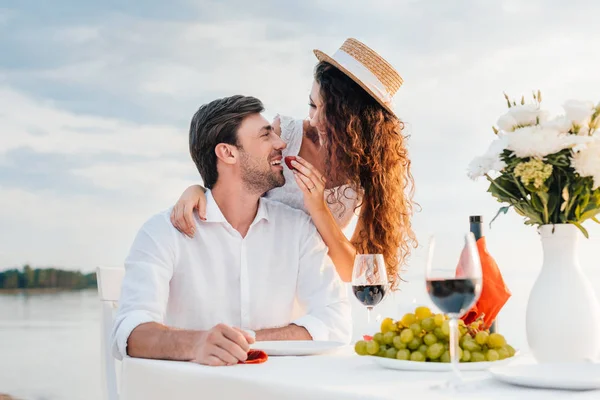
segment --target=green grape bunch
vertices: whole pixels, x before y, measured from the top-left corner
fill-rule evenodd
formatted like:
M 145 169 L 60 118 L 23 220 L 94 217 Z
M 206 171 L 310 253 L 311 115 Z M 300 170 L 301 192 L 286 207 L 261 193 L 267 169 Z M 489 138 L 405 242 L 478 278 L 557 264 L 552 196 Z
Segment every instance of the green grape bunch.
M 401 319 L 396 321 L 391 318 L 386 318 L 381 322 L 380 330 L 369 340 L 358 340 L 355 345 L 355 352 L 362 356 L 373 356 L 415 362 L 437 362 L 450 363 L 449 342 L 450 330 L 448 318 L 442 314 L 435 314 L 427 307 L 417 307 L 414 312 L 405 314 Z M 459 319 L 459 350 L 458 354 L 460 362 L 487 362 L 503 360 L 515 356 L 515 350 L 500 333 L 491 333 L 483 327 L 483 322 L 481 318 L 467 325 Z

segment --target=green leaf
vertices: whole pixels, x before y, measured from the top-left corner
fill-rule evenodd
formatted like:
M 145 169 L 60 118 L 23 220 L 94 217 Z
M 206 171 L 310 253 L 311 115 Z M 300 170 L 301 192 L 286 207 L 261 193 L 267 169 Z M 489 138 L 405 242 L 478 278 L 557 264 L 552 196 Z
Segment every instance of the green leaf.
M 516 176 L 512 175 L 513 181 L 515 185 L 518 189 L 521 194 L 522 197 L 525 198 L 527 197 L 527 194 L 522 184 L 519 179 Z
M 530 206 L 528 204 L 525 208 L 526 210 L 527 216 L 538 224 L 543 225 L 544 223 L 542 215 L 542 213 L 538 212 Z
M 557 153 L 551 154 L 545 157 L 544 161 L 556 167 L 570 167 L 570 149 L 565 149 Z
M 588 189 L 583 195 L 582 194 L 580 201 L 581 211 L 584 212 L 585 212 L 590 200 L 590 194 Z
M 596 217 L 596 215 L 600 214 L 600 208 L 596 208 L 582 213 L 582 214 L 579 219 L 580 222 L 583 222 L 587 220 L 587 219 L 591 219 L 595 220 L 595 222 L 599 223 Z
M 598 224 L 600 224 L 600 220 L 599 220 L 595 217 L 593 217 L 590 219 Z
M 490 221 L 489 225 L 490 229 L 492 224 L 501 213 L 506 214 L 510 208 L 510 206 L 505 206 L 500 208 L 494 218 Z
M 546 192 L 542 192 L 540 191 L 533 195 L 533 197 L 539 197 L 543 207 L 542 212 L 543 210 L 543 220 L 546 225 L 550 222 L 549 209 L 548 207 L 550 195 Z
M 517 205 L 513 205 L 513 207 L 517 213 L 518 214 L 524 217 L 527 217 L 527 215 L 525 211 L 519 206 Z
M 543 213 L 544 209 L 544 204 L 543 206 L 541 199 L 535 194 L 537 193 L 532 193 L 531 198 L 531 204 L 533 208 L 537 211 L 541 213 Z
M 511 199 L 518 201 L 519 199 L 518 195 L 510 192 L 515 188 L 513 184 L 509 181 L 502 175 L 494 180 L 488 175 L 485 176 L 491 184 L 488 190 L 491 194 L 499 200 L 503 202 L 507 202 Z
M 559 202 L 560 200 L 558 196 L 549 196 L 548 207 L 549 212 L 553 214 L 557 214 L 558 216 L 558 208 Z M 553 221 L 551 222 L 555 222 L 557 221 Z
M 526 200 L 522 200 L 512 204 L 516 212 L 520 215 L 527 218 L 532 221 L 532 225 L 533 224 L 543 225 L 543 221 L 540 212 L 536 211 L 534 207 L 529 204 Z
M 585 237 L 589 239 L 589 234 L 588 232 L 580 223 L 576 222 L 570 222 L 574 225 L 578 227 Z
M 571 183 L 571 188 L 575 187 L 570 198 L 569 204 L 566 209 L 564 214 L 567 220 L 572 219 L 568 217 L 571 215 L 571 211 L 574 206 L 577 205 L 574 211 L 574 215 L 575 215 L 574 219 L 578 220 L 581 212 L 580 204 L 577 204 L 579 200 L 579 196 L 582 194 L 586 187 L 579 182 Z
M 585 187 L 584 185 L 578 185 L 576 190 L 574 192 L 572 197 L 576 197 L 578 196 L 584 191 Z

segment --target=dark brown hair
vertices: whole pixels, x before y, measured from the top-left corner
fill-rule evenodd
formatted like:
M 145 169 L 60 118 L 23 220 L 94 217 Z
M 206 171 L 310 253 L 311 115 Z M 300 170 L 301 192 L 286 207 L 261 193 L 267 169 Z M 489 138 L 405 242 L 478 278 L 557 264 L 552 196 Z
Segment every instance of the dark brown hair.
M 416 247 L 416 237 L 411 226 L 414 184 L 410 169 L 410 160 L 402 132 L 404 125 L 396 116 L 389 112 L 361 87 L 338 69 L 324 61 L 316 66 L 314 78 L 320 86 L 320 92 L 323 102 L 322 112 L 326 133 L 325 146 L 327 153 L 325 172 L 326 178 L 335 182 L 347 182 L 354 190 L 363 192 L 361 206 L 361 220 L 351 241 L 359 253 L 384 254 L 389 280 L 395 290 L 400 280 L 400 267 L 405 264 L 412 247 Z M 341 191 L 337 191 L 337 201 L 341 202 L 340 197 L 346 195 Z
M 206 188 L 212 188 L 218 179 L 216 149 L 217 144 L 224 143 L 238 146 L 237 132 L 244 118 L 252 114 L 264 112 L 264 107 L 261 101 L 253 97 L 236 95 L 212 101 L 200 107 L 191 120 L 189 135 L 189 146 L 191 156 L 202 178 Z

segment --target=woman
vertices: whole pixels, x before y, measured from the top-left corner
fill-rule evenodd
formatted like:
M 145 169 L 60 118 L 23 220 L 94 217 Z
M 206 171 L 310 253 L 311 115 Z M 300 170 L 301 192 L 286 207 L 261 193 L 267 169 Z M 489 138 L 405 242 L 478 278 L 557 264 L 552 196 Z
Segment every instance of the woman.
M 309 99 L 309 123 L 283 117 L 277 118 L 273 125 L 287 145 L 283 156 L 297 156 L 292 163 L 293 171 L 285 168 L 286 184 L 267 193 L 268 197 L 308 212 L 329 250 L 329 255 L 341 279 L 346 282 L 351 281 L 354 258 L 357 253 L 384 254 L 389 279 L 392 289 L 396 289 L 400 279 L 399 270 L 410 254 L 410 248 L 417 245 L 411 225 L 413 180 L 410 170 L 410 162 L 402 133 L 403 125 L 394 112 L 391 99 L 402 84 L 402 79 L 389 63 L 364 44 L 354 39 L 348 39 L 332 57 L 315 49 L 319 62 L 315 69 L 314 80 Z M 205 197 L 202 187 L 195 185 L 186 190 L 173 209 L 171 220 L 180 231 L 192 236 L 194 224 L 193 209 L 198 208 L 201 220 L 205 211 Z M 359 217 L 352 237 L 348 240 L 342 231 L 356 212 Z

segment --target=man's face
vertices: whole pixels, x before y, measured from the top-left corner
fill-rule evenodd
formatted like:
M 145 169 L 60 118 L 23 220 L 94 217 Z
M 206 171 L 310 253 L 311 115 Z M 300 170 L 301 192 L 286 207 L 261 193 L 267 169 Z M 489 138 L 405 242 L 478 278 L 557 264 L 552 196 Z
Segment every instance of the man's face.
M 237 135 L 239 146 L 241 175 L 243 183 L 252 191 L 262 194 L 274 188 L 283 186 L 285 182 L 282 163 L 282 150 L 287 146 L 277 134 L 276 134 L 267 120 L 261 114 L 253 114 L 244 119 L 239 129 Z

